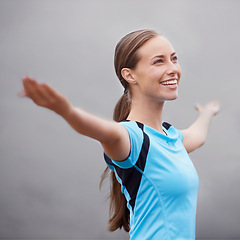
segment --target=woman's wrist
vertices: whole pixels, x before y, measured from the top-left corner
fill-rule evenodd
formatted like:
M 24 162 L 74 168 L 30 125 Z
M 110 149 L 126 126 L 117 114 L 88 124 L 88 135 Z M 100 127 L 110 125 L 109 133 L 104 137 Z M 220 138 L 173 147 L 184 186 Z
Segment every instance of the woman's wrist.
M 69 119 L 70 116 L 72 111 L 73 107 L 70 102 L 69 102 L 67 98 L 64 97 L 60 103 L 57 103 L 55 109 L 53 109 L 57 114 L 61 116 L 65 119 Z

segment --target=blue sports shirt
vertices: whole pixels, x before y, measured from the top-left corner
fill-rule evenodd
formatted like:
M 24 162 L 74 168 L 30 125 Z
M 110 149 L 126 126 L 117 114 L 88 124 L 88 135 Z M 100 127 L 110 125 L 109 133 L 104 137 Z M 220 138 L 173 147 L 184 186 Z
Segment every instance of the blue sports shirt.
M 127 206 L 130 212 L 130 240 L 191 240 L 195 239 L 195 226 L 197 197 L 199 181 L 197 173 L 182 143 L 183 137 L 181 131 L 176 129 L 168 123 L 163 123 L 163 129 L 167 135 L 165 135 L 146 125 L 133 121 L 125 121 L 120 123 L 128 130 L 131 146 L 130 154 L 126 160 L 122 161 L 115 161 L 111 159 L 105 154 L 105 159 L 110 169 L 115 172 L 116 177 L 122 187 L 122 191 L 127 201 Z

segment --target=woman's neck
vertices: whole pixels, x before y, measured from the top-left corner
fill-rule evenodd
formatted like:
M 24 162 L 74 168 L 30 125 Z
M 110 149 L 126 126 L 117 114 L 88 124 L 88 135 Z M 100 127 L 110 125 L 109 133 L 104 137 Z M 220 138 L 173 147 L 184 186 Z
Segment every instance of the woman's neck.
M 127 119 L 129 120 L 136 121 L 140 122 L 151 127 L 160 132 L 163 133 L 162 126 L 162 114 L 164 103 L 164 102 L 157 103 L 155 102 L 149 102 L 151 103 L 144 101 L 145 102 L 135 101 L 133 99 L 130 113 Z

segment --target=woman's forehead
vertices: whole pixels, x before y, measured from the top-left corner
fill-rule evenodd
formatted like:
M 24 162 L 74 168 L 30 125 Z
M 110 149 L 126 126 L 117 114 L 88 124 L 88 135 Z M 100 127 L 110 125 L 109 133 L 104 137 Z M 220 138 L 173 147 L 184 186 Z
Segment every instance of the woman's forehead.
M 139 49 L 139 53 L 141 57 L 153 57 L 156 55 L 171 55 L 174 51 L 173 47 L 172 46 L 168 40 L 162 36 L 157 36 L 149 40 L 140 48 Z

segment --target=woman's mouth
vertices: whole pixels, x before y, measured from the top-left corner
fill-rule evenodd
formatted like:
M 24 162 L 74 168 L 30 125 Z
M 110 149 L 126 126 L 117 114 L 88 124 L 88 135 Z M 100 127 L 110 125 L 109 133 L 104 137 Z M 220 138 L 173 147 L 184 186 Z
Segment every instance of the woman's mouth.
M 160 82 L 160 84 L 165 86 L 172 85 L 176 85 L 177 83 L 177 79 L 173 79 L 175 80 L 168 80 Z

